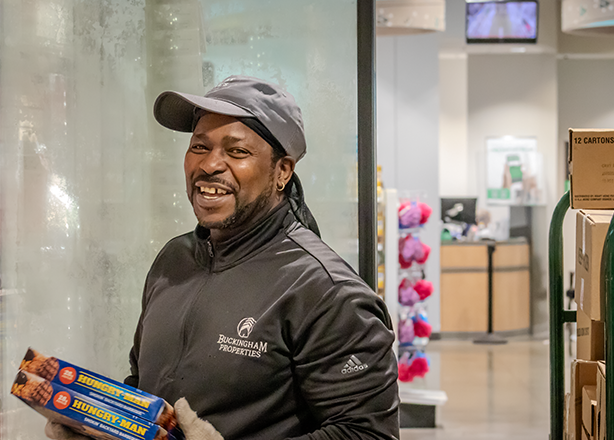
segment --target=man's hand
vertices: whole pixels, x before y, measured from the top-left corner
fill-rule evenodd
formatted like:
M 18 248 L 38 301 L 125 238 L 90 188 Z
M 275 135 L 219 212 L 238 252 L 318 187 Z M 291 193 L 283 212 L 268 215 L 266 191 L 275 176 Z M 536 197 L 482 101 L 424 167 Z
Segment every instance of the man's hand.
M 48 420 L 45 429 L 45 435 L 49 438 L 55 440 L 92 440 L 91 438 L 78 434 L 61 424 L 49 421 Z
M 181 398 L 175 403 L 174 407 L 177 420 L 179 426 L 185 434 L 186 440 L 224 440 L 221 434 L 207 421 L 199 419 L 196 413 L 191 408 L 185 398 Z

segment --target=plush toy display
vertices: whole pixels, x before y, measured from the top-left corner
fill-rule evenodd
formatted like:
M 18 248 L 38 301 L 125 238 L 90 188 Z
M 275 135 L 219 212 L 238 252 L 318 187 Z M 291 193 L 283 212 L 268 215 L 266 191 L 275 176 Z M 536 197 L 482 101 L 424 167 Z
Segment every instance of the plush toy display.
M 421 225 L 427 222 L 433 210 L 427 204 L 413 200 L 411 201 L 407 201 L 401 202 L 398 212 L 399 222 L 399 227 L 402 229 L 419 227 Z
M 403 382 L 409 382 L 413 381 L 415 377 L 424 377 L 429 370 L 429 361 L 425 354 L 419 351 L 416 351 L 410 355 L 409 352 L 404 353 L 399 361 L 398 372 L 399 380 Z
M 406 236 L 399 239 L 399 263 L 402 269 L 407 269 L 415 262 L 418 264 L 424 264 L 428 258 L 431 248 L 427 245 L 421 242 L 418 237 L 413 236 L 411 233 Z
M 399 380 L 410 383 L 416 377 L 424 377 L 429 370 L 429 362 L 424 353 L 424 349 L 432 330 L 423 307 L 418 304 L 433 294 L 433 284 L 423 279 L 425 275 L 423 267 L 429 257 L 431 248 L 420 240 L 419 235 L 422 230 L 421 226 L 427 222 L 432 213 L 432 208 L 406 193 L 406 197 L 402 197 L 398 208 L 399 240 L 399 274 L 400 282 L 398 286 L 398 303 L 401 308 L 398 313 L 398 337 L 399 359 L 398 364 Z

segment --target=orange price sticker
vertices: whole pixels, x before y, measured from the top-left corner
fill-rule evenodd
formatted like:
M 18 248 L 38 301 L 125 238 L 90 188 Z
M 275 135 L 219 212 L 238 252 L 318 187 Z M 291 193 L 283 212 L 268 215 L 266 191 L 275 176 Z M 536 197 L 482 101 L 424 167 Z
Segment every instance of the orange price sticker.
M 76 377 L 76 371 L 74 368 L 70 367 L 64 367 L 60 372 L 60 376 L 59 374 L 60 381 L 64 384 L 70 384 L 75 381 Z
M 66 392 L 62 391 L 62 392 L 57 393 L 55 397 L 54 398 L 54 405 L 58 410 L 62 410 L 66 408 L 70 405 L 71 399 L 70 395 Z

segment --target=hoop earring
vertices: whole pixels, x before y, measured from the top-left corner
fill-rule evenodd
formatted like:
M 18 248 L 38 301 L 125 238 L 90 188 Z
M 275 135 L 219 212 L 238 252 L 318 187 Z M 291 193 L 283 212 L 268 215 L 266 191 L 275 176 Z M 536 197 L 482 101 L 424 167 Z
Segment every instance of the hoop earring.
M 283 192 L 285 188 L 286 184 L 283 182 L 278 182 L 276 186 L 277 191 L 279 192 Z

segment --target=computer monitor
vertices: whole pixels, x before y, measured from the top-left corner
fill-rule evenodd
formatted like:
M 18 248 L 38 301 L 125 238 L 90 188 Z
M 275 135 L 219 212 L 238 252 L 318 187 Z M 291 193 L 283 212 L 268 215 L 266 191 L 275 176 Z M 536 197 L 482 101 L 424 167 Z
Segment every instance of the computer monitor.
M 452 198 L 441 198 L 441 217 L 444 223 L 457 223 L 476 224 L 476 210 L 477 198 L 459 197 L 454 197 Z

